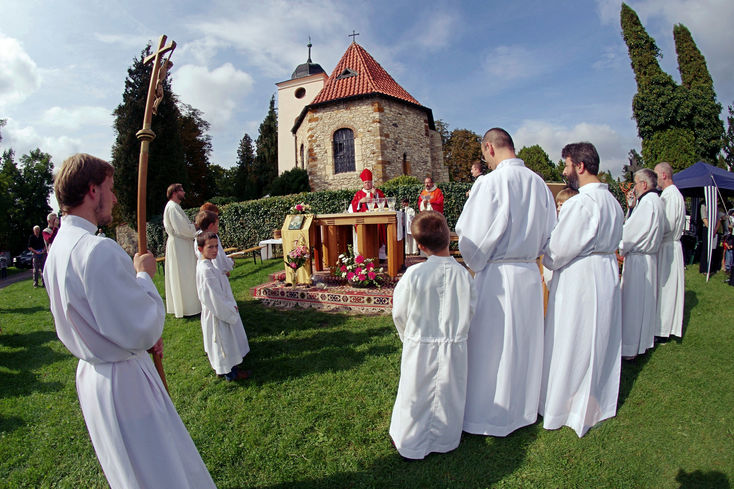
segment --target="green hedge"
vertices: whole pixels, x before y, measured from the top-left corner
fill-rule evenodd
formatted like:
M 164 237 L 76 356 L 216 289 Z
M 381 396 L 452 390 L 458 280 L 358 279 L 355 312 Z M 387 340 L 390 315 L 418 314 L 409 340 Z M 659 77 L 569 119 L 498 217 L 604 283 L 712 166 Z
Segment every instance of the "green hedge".
M 248 248 L 257 245 L 259 241 L 272 238 L 273 230 L 281 228 L 289 209 L 296 204 L 303 202 L 309 204 L 316 214 L 344 213 L 356 190 L 333 190 L 264 198 L 256 200 L 227 204 L 220 207 L 220 238 L 224 247 Z M 449 228 L 453 230 L 466 200 L 466 193 L 471 187 L 471 183 L 455 182 L 437 184 L 444 194 L 444 212 Z M 396 197 L 396 206 L 401 206 L 402 199 L 406 197 L 415 210 L 422 185 L 417 183 L 408 185 L 392 184 L 388 183 L 379 187 L 387 197 Z M 166 237 L 161 216 L 156 216 L 148 223 L 147 232 L 149 247 L 157 257 L 165 254 L 165 241 Z M 610 182 L 610 190 L 624 207 L 624 197 L 617 182 Z M 192 208 L 185 211 L 192 222 L 199 208 Z

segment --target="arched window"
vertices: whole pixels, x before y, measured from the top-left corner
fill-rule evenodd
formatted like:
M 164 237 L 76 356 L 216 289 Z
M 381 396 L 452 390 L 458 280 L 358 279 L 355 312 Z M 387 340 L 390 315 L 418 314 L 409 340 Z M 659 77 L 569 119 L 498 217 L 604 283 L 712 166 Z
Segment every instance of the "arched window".
M 300 149 L 300 154 L 301 168 L 304 168 L 305 170 L 304 150 L 304 146 L 305 145 L 301 144 Z
M 350 172 L 355 171 L 354 142 L 353 130 L 346 128 L 337 130 L 334 134 L 333 139 L 334 167 L 334 173 Z

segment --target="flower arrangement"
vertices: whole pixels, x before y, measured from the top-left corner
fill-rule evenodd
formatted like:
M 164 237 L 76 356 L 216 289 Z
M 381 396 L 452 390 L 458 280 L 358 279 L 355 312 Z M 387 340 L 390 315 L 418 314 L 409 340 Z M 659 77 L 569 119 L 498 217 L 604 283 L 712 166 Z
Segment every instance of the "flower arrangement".
M 305 214 L 313 214 L 312 209 L 310 205 L 302 202 L 293 206 L 289 209 L 288 213 L 292 215 Z
M 292 250 L 288 252 L 284 259 L 287 267 L 295 271 L 306 263 L 310 256 L 308 248 L 303 244 L 299 242 Z
M 381 279 L 380 275 L 383 271 L 382 267 L 376 267 L 373 259 L 365 257 L 359 254 L 355 256 L 351 245 L 349 245 L 347 253 L 339 255 L 333 274 L 346 279 L 348 284 L 355 287 L 367 287 L 374 286 L 379 288 Z

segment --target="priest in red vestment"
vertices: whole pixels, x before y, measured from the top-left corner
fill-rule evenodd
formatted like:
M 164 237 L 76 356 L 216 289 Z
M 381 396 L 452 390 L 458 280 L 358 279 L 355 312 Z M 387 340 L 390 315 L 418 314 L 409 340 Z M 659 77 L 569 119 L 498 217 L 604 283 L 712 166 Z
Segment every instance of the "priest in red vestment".
M 384 198 L 384 193 L 380 190 L 373 187 L 373 177 L 372 172 L 368 169 L 364 169 L 360 175 L 360 178 L 363 182 L 363 188 L 356 192 L 355 196 L 353 198 L 351 203 L 353 212 L 363 212 L 368 210 L 368 205 L 373 203 L 373 200 L 377 198 Z
M 425 188 L 421 192 L 418 199 L 418 205 L 419 211 L 432 210 L 443 214 L 444 204 L 444 197 L 442 192 L 439 188 L 435 186 L 431 176 L 427 176 L 424 181 Z

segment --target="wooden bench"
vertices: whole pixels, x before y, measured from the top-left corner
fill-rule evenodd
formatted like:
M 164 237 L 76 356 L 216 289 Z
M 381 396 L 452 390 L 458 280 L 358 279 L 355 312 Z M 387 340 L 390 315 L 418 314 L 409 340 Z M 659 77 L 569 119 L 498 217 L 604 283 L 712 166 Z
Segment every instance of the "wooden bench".
M 253 261 L 256 265 L 257 261 L 257 258 L 260 254 L 260 250 L 266 246 L 253 246 L 255 247 L 248 248 L 244 250 L 238 251 L 232 253 L 228 253 L 227 256 L 231 258 L 239 258 L 245 256 L 249 253 L 252 253 Z M 262 264 L 262 257 L 260 257 L 261 261 Z M 231 249 L 233 248 L 228 248 Z

